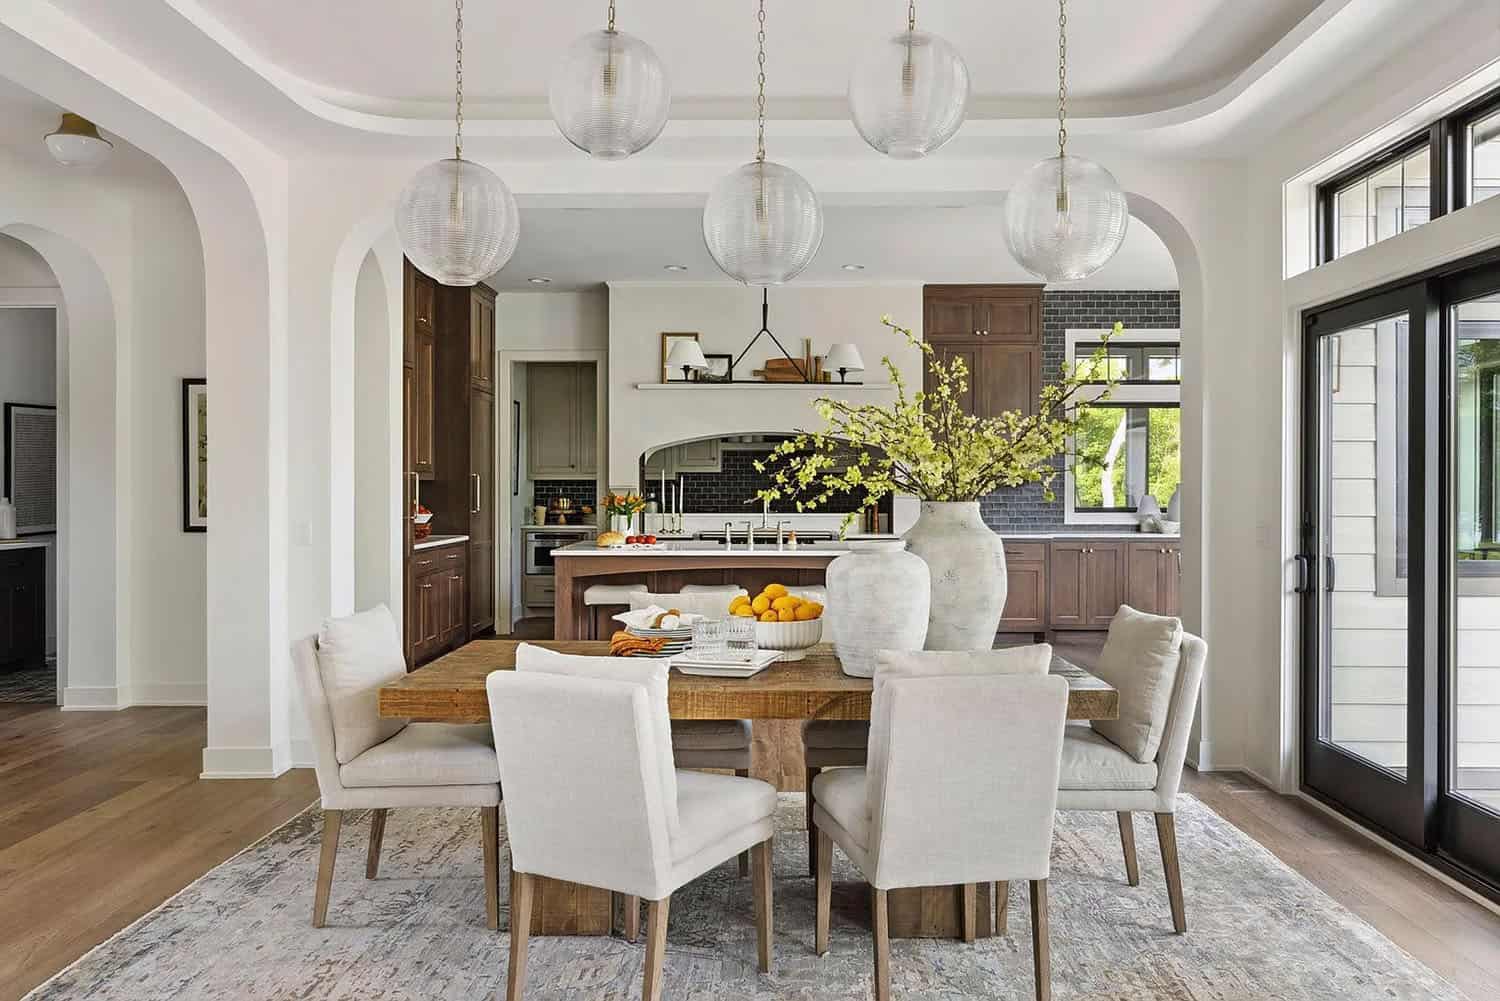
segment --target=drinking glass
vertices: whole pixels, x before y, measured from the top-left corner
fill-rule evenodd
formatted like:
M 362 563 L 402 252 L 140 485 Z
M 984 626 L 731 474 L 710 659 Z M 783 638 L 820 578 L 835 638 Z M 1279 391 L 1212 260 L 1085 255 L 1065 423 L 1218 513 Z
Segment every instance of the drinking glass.
M 721 657 L 725 655 L 727 645 L 726 624 L 725 620 L 705 619 L 696 620 L 692 628 L 692 649 L 695 653 L 705 657 Z
M 753 659 L 758 649 L 754 618 L 735 616 L 725 622 L 725 637 L 728 656 L 734 659 L 748 661 Z

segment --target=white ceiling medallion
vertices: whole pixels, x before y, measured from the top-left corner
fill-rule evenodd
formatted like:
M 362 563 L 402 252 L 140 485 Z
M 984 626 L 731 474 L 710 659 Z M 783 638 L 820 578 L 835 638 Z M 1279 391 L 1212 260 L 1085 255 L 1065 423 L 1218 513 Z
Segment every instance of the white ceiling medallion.
M 970 91 L 970 74 L 957 48 L 942 38 L 916 29 L 915 0 L 909 0 L 907 30 L 892 37 L 859 61 L 849 80 L 848 96 L 853 124 L 867 143 L 879 152 L 898 159 L 918 159 L 934 151 L 952 139 L 963 123 Z
M 756 158 L 722 178 L 710 192 L 703 214 L 703 236 L 708 252 L 727 275 L 745 284 L 760 287 L 783 284 L 799 275 L 815 257 L 823 237 L 823 218 L 818 196 L 807 181 L 792 169 L 765 159 L 765 2 L 760 0 L 758 15 L 758 82 L 757 105 L 758 138 Z
M 1026 172 L 1008 194 L 1005 203 L 1005 239 L 1013 256 L 1025 269 L 1049 282 L 1079 281 L 1097 271 L 1114 256 L 1123 243 L 1129 222 L 1128 200 L 1111 173 L 1100 165 L 1066 153 L 1066 0 L 1059 0 L 1059 65 L 1058 156 L 1041 161 Z
M 594 158 L 608 160 L 624 159 L 644 149 L 658 137 L 667 122 L 671 100 L 670 85 L 666 70 L 654 50 L 646 42 L 615 29 L 615 2 L 608 3 L 607 28 L 581 36 L 571 45 L 553 73 L 549 88 L 549 104 L 555 124 L 568 141 Z
M 455 0 L 455 129 L 454 156 L 431 164 L 419 171 L 402 191 L 396 209 L 396 229 L 402 248 L 415 267 L 446 286 L 471 286 L 499 271 L 513 255 L 519 238 L 519 213 L 512 192 L 496 174 L 479 164 L 462 159 L 463 90 L 463 0 Z

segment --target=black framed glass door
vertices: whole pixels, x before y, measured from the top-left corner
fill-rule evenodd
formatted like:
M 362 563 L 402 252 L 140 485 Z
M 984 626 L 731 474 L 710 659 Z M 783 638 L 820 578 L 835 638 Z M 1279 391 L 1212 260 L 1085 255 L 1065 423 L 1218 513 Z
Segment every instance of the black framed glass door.
M 1303 594 L 1302 781 L 1306 791 L 1500 900 L 1500 255 L 1491 254 L 1305 314 L 1303 484 L 1298 590 Z

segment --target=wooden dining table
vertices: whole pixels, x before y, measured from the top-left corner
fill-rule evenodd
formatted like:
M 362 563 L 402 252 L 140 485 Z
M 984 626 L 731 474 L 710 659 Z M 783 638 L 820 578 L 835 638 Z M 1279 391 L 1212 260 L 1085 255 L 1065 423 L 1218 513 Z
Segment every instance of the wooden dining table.
M 668 710 L 672 719 L 829 720 L 869 720 L 873 690 L 872 680 L 845 675 L 831 645 L 812 648 L 803 660 L 779 663 L 748 679 L 709 678 L 669 673 Z M 490 721 L 485 678 L 495 670 L 514 670 L 518 640 L 475 640 L 379 689 L 379 715 L 421 722 L 476 724 Z M 609 934 L 614 926 L 612 896 L 607 890 L 552 880 L 541 880 L 535 896 L 532 931 L 543 935 Z M 898 937 L 954 937 L 961 931 L 963 903 L 960 887 L 933 887 L 891 891 L 888 900 L 891 935 Z M 1068 718 L 1075 721 L 1119 718 L 1119 694 L 1112 686 L 1062 658 L 1054 657 L 1050 671 L 1069 682 Z M 992 935 L 997 921 L 1004 921 L 1004 901 L 997 912 L 988 884 L 980 884 L 978 936 Z M 610 645 L 603 641 L 537 641 L 535 645 L 563 653 L 607 657 Z M 834 901 L 860 896 L 845 889 Z

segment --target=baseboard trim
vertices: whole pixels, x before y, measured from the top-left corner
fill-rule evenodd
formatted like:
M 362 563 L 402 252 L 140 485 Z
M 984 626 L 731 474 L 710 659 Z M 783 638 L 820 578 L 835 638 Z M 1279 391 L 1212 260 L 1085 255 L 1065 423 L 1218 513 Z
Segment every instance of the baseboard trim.
M 116 711 L 126 708 L 127 704 L 121 698 L 120 690 L 113 686 L 90 687 L 68 686 L 64 690 L 61 710 L 66 711 Z
M 207 697 L 206 684 L 145 683 L 131 686 L 128 690 L 128 704 L 134 706 L 147 706 L 202 707 L 207 705 Z
M 290 767 L 295 769 L 302 768 L 314 768 L 316 764 L 316 752 L 309 739 L 292 740 L 290 750 Z
M 211 747 L 203 749 L 203 766 L 199 779 L 261 779 L 276 778 L 287 770 L 286 762 L 277 760 L 286 756 L 278 755 L 273 747 Z

